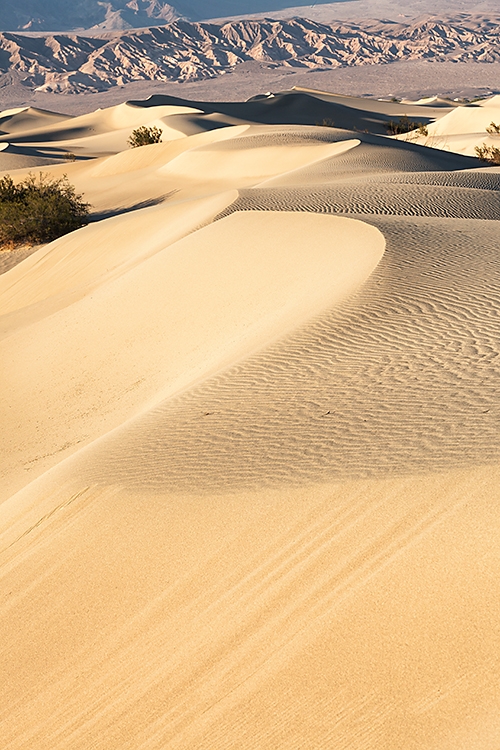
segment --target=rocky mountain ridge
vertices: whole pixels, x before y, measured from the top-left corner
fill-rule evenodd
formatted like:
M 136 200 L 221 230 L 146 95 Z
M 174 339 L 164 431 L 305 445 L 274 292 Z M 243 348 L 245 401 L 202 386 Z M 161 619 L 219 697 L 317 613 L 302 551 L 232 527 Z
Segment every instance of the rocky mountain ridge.
M 63 92 L 94 92 L 136 81 L 191 81 L 211 78 L 230 72 L 240 63 L 255 60 L 273 67 L 288 67 L 318 70 L 361 65 L 385 64 L 403 60 L 416 60 L 468 62 L 500 62 L 500 17 L 462 15 L 454 18 L 432 17 L 409 23 L 368 21 L 361 24 L 340 22 L 324 24 L 301 18 L 283 21 L 269 19 L 218 23 L 193 23 L 181 20 L 162 26 L 140 30 L 86 34 L 55 34 L 36 37 L 7 32 L 0 34 L 0 72 L 5 76 L 15 74 L 27 86 L 40 91 Z
M 0 12 L 0 26 L 1 30 L 26 31 L 59 31 L 94 28 L 113 29 L 124 29 L 141 26 L 161 25 L 179 18 L 181 14 L 169 3 L 164 0 L 108 0 L 104 2 L 93 0 L 81 0 L 77 3 L 68 3 L 64 0 L 51 0 L 42 4 L 37 0 L 19 0 L 15 3 L 10 3 Z
M 0 31 L 69 31 L 95 29 L 114 30 L 162 25 L 178 18 L 196 21 L 218 18 L 229 18 L 243 14 L 270 13 L 286 9 L 297 4 L 292 0 L 207 0 L 138 0 L 80 0 L 76 3 L 69 3 L 64 0 L 17 0 L 14 4 L 3 0 L 5 7 L 0 7 Z M 330 0 L 318 0 L 318 4 L 330 5 Z M 343 2 L 346 0 L 334 0 L 334 2 Z

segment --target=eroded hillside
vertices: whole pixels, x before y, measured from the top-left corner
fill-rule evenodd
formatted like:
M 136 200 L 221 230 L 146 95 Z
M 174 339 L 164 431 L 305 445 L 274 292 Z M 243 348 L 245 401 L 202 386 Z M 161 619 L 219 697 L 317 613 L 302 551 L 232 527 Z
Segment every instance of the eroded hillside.
M 179 20 L 164 26 L 134 31 L 98 33 L 92 35 L 62 34 L 31 37 L 15 33 L 0 33 L 1 72 L 20 76 L 26 86 L 42 91 L 59 92 L 94 92 L 136 81 L 191 81 L 211 78 L 230 72 L 239 64 L 254 60 L 267 63 L 272 67 L 320 70 L 351 66 L 383 64 L 404 60 L 421 60 L 467 62 L 500 62 L 500 19 L 482 16 L 463 16 L 449 19 L 432 18 L 417 22 L 393 23 L 379 22 L 321 24 L 307 19 L 244 21 L 221 23 L 195 23 Z

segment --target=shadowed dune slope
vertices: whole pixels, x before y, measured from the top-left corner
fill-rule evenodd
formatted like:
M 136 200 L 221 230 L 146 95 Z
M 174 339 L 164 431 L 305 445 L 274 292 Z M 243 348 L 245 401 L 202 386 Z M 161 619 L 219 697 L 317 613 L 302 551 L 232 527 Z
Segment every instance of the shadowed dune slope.
M 176 102 L 155 100 L 91 114 L 81 139 L 83 160 L 63 166 L 71 181 L 95 207 L 92 224 L 36 250 L 0 276 L 1 460 L 0 549 L 0 746 L 9 750 L 294 750 L 496 750 L 499 744 L 500 646 L 500 405 L 499 266 L 500 173 L 469 157 L 352 130 L 298 125 L 302 98 L 281 101 L 292 123 L 266 125 L 221 109 L 224 128 L 192 124 L 217 112 L 154 114 Z M 127 126 L 176 118 L 170 141 L 126 152 L 122 143 Z M 19 120 L 38 151 L 71 126 L 37 115 L 41 130 Z M 98 158 L 95 137 L 111 152 Z M 40 169 L 60 176 L 63 164 Z
M 48 128 L 57 126 L 71 118 L 67 115 L 64 115 L 39 109 L 32 107 L 23 107 L 9 110 L 5 110 L 0 113 L 0 127 L 1 135 L 7 135 L 11 137 L 18 134 L 35 129 Z
M 37 159 L 49 156 L 55 164 L 67 152 L 81 158 L 108 155 L 126 150 L 131 130 L 140 126 L 160 127 L 164 141 L 170 141 L 210 131 L 246 123 L 287 126 L 292 125 L 305 125 L 316 126 L 323 123 L 358 132 L 385 134 L 387 121 L 408 114 L 419 118 L 426 123 L 440 119 L 455 108 L 451 102 L 449 108 L 399 104 L 357 98 L 328 96 L 321 92 L 292 90 L 243 102 L 225 102 L 215 103 L 190 101 L 170 96 L 155 95 L 144 101 L 130 101 L 105 109 L 73 117 L 31 108 L 12 109 L 0 113 L 0 142 L 8 142 L 18 147 L 33 149 L 33 166 L 39 166 Z M 13 163 L 0 154 L 0 170 L 16 168 Z M 18 167 L 30 166 L 20 161 Z
M 256 123 L 314 125 L 326 119 L 334 122 L 337 127 L 373 132 L 382 134 L 386 132 L 385 123 L 390 119 L 403 116 L 420 117 L 424 123 L 439 118 L 454 110 L 455 104 L 449 101 L 448 108 L 411 105 L 352 97 L 341 97 L 311 90 L 304 91 L 299 89 L 279 92 L 275 94 L 253 98 L 246 102 L 220 102 L 216 103 L 193 101 L 192 105 L 207 114 L 218 112 L 227 116 L 249 120 Z M 135 106 L 148 108 L 152 107 L 181 105 L 184 101 L 172 96 L 153 95 L 144 101 L 129 101 Z

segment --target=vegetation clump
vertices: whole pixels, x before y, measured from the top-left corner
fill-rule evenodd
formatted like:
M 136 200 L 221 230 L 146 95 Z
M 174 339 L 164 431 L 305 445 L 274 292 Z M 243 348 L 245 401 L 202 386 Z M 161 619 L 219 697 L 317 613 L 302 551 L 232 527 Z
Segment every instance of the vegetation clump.
M 428 136 L 428 131 L 427 126 L 421 122 L 411 122 L 405 114 L 397 121 L 392 120 L 386 123 L 387 132 L 391 135 L 399 135 L 408 133 L 412 131 L 418 130 L 419 135 Z
M 492 121 L 488 127 L 486 127 L 486 130 L 488 134 L 493 135 L 500 135 L 500 124 L 496 124 Z
M 487 145 L 483 143 L 483 146 L 475 146 L 475 151 L 477 156 L 481 161 L 489 163 L 495 165 L 500 165 L 500 148 Z
M 9 174 L 0 180 L 0 246 L 13 246 L 26 243 L 32 244 L 49 242 L 63 235 L 87 224 L 90 205 L 82 200 L 82 196 L 77 194 L 74 188 L 69 182 L 66 176 L 56 179 L 40 173 L 38 177 L 32 174 L 16 185 Z
M 325 127 L 336 128 L 335 123 L 333 119 L 329 118 L 324 118 L 320 121 L 316 121 L 316 126 Z
M 129 146 L 133 148 L 151 144 L 160 143 L 162 140 L 161 136 L 163 131 L 159 128 L 155 126 L 150 127 L 142 126 L 132 131 L 128 141 Z

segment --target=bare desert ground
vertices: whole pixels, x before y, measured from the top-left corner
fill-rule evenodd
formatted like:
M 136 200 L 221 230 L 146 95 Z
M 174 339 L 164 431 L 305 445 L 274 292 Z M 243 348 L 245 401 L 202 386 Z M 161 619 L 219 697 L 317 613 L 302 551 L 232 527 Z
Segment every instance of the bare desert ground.
M 6 750 L 331 750 L 497 750 L 500 742 L 500 412 L 499 259 L 500 169 L 474 159 L 474 146 L 498 141 L 484 129 L 500 119 L 498 97 L 468 107 L 438 99 L 387 103 L 298 90 L 230 108 L 157 96 L 69 118 L 32 107 L 0 112 L 0 169 L 17 179 L 34 170 L 67 177 L 94 207 L 90 225 L 40 248 L 0 252 L 1 465 L 0 548 L 0 661 L 1 665 L 0 746 Z M 428 135 L 384 136 L 383 122 L 404 116 L 427 124 Z M 126 139 L 139 124 L 162 128 L 164 142 L 129 150 Z M 337 127 L 310 124 L 324 119 L 327 106 Z

